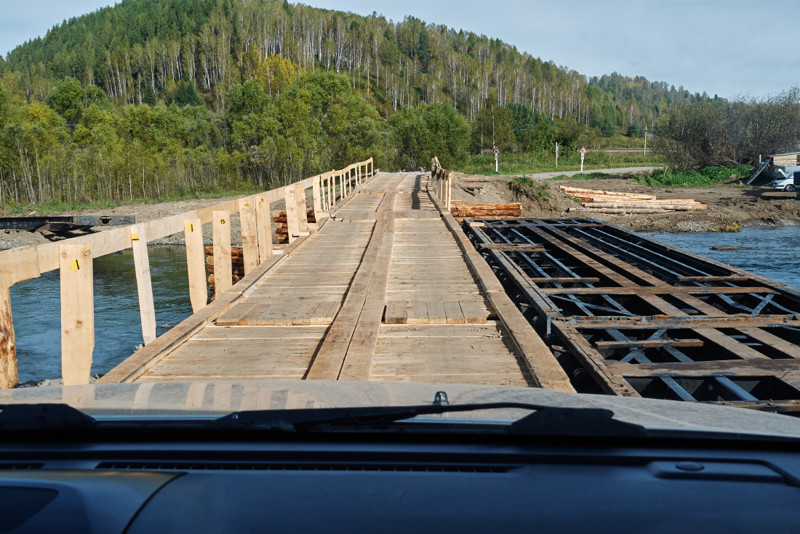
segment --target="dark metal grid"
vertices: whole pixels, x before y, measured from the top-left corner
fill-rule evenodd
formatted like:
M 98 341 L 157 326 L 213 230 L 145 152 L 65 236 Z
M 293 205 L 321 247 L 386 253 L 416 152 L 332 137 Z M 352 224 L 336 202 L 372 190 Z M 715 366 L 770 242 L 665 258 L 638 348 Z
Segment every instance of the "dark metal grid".
M 652 396 L 689 401 L 706 401 L 762 404 L 767 399 L 783 399 L 784 408 L 793 402 L 800 408 L 800 391 L 778 377 L 795 372 L 794 385 L 800 385 L 800 293 L 757 276 L 651 240 L 591 219 L 488 220 L 484 222 L 465 221 L 471 237 L 529 319 L 544 334 L 566 368 L 574 361 L 593 378 L 596 387 L 607 393 L 636 396 Z M 526 247 L 527 251 L 513 251 L 514 244 Z M 502 250 L 491 250 L 491 244 L 502 244 Z M 567 369 L 577 376 L 580 369 Z

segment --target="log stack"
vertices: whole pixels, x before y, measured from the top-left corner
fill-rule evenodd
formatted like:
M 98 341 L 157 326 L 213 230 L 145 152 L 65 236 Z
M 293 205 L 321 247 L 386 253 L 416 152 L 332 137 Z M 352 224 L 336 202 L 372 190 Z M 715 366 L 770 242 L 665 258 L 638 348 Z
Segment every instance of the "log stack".
M 498 204 L 471 204 L 456 200 L 451 200 L 451 213 L 460 223 L 464 218 L 485 219 L 494 219 L 517 218 L 522 216 L 522 203 Z
M 244 260 L 242 247 L 231 247 L 232 273 L 232 283 L 235 284 L 244 277 Z M 213 299 L 215 283 L 214 280 L 214 259 L 213 246 L 205 246 L 204 251 L 206 258 L 206 269 L 208 277 L 208 287 Z
M 581 201 L 581 208 L 569 208 L 571 212 L 618 214 L 622 215 L 633 214 L 665 213 L 679 211 L 705 210 L 708 206 L 691 199 L 658 199 L 653 195 L 596 190 L 560 185 L 560 189 L 567 195 L 577 198 Z
M 285 211 L 277 212 L 273 219 L 275 230 L 275 240 L 276 244 L 288 244 L 288 234 L 287 215 Z M 316 220 L 314 210 L 308 210 L 307 215 L 308 223 L 316 223 Z

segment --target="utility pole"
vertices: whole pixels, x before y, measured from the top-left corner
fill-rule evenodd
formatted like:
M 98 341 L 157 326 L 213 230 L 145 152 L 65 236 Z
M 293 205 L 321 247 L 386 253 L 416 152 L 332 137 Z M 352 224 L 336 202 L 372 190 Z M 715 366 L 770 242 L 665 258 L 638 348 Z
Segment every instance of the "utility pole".
M 557 170 L 558 166 L 559 148 L 557 141 L 555 144 L 555 167 Z
M 646 125 L 645 124 L 644 135 L 644 155 L 648 154 L 647 153 L 647 133 L 648 129 Z

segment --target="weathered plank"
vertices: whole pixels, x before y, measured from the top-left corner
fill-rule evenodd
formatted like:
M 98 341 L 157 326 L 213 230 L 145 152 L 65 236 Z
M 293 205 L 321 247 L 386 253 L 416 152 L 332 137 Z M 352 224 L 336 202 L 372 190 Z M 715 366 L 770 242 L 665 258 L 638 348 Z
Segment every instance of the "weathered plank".
M 144 230 L 134 226 L 130 226 L 131 242 L 133 253 L 135 274 L 137 283 L 139 310 L 144 344 L 147 345 L 156 339 L 156 321 L 153 292 L 146 236 Z
M 93 264 L 91 246 L 86 244 L 62 244 L 60 256 L 61 343 L 62 363 L 62 374 L 64 385 L 75 385 L 88 384 L 90 379 L 94 341 Z

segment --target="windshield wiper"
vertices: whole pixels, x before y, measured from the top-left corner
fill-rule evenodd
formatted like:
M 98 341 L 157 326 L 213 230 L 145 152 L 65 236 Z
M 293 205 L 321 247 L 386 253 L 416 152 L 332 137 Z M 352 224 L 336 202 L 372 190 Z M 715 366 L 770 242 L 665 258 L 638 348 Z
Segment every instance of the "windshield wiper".
M 248 411 L 231 413 L 216 420 L 214 425 L 223 428 L 256 429 L 283 432 L 295 432 L 385 429 L 379 427 L 412 419 L 418 416 L 503 409 L 521 409 L 534 412 L 505 426 L 506 433 L 516 435 L 614 436 L 648 436 L 646 430 L 641 426 L 615 420 L 613 412 L 605 409 L 552 407 L 533 404 L 508 402 L 453 405 L 449 404 L 420 405 L 412 406 L 317 409 Z M 464 421 L 453 422 L 445 419 L 434 422 L 427 420 L 423 423 L 443 429 L 454 424 L 465 425 Z
M 83 412 L 66 404 L 46 403 L 37 403 L 35 404 L 9 404 L 0 406 L 0 430 L 69 430 L 92 429 L 96 427 L 96 420 Z

